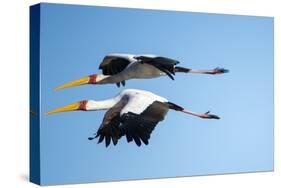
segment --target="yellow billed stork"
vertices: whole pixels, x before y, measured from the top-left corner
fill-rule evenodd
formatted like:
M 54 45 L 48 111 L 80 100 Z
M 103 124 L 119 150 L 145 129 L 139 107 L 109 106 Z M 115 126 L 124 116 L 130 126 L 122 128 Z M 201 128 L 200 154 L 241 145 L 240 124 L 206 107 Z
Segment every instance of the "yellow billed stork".
M 174 80 L 174 75 L 179 72 L 184 73 L 212 74 L 220 74 L 229 72 L 227 69 L 217 67 L 217 68 L 210 70 L 197 70 L 176 66 L 179 62 L 179 61 L 165 57 L 154 55 L 144 55 L 122 54 L 110 54 L 105 56 L 99 67 L 102 71 L 102 74 L 93 74 L 71 82 L 67 83 L 55 88 L 55 90 L 58 90 L 79 85 L 90 84 L 109 84 L 116 83 L 119 88 L 120 83 L 125 87 L 125 81 L 131 79 L 141 79 L 154 78 L 162 76 L 167 76 Z
M 106 147 L 110 144 L 111 140 L 115 146 L 122 136 L 126 136 L 128 143 L 134 140 L 137 146 L 141 146 L 141 141 L 147 145 L 153 130 L 158 123 L 163 120 L 169 109 L 185 113 L 202 118 L 209 119 L 220 119 L 219 117 L 208 112 L 202 114 L 193 112 L 173 103 L 162 97 L 147 91 L 135 89 L 126 89 L 114 97 L 103 101 L 85 100 L 52 110 L 46 113 L 46 115 L 62 112 L 77 110 L 89 111 L 96 110 L 108 110 L 105 114 L 102 122 L 94 137 L 90 137 L 89 140 L 99 137 L 98 143 L 101 143 L 104 139 Z

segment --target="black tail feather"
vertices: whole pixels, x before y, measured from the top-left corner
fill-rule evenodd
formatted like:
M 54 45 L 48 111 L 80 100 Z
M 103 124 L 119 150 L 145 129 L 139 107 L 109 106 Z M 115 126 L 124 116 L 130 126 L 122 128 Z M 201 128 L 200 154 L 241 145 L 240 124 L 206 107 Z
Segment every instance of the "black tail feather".
M 170 109 L 177 110 L 175 111 L 180 111 L 184 110 L 184 108 L 175 104 L 171 102 L 167 102 L 168 105 Z
M 177 66 L 174 68 L 174 72 L 181 72 L 188 73 L 191 69 L 178 66 Z

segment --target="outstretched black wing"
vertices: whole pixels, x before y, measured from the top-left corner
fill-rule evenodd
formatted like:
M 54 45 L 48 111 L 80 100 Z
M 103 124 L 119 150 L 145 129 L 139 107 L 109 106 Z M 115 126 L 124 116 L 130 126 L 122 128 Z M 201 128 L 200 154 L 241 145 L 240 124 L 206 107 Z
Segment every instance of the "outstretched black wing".
M 120 122 L 121 120 L 120 113 L 124 106 L 127 104 L 128 100 L 127 96 L 124 96 L 118 103 L 107 111 L 104 116 L 102 123 L 99 128 L 96 134 L 95 138 L 99 137 L 98 143 L 100 143 L 105 139 L 106 148 L 110 143 L 112 141 L 115 146 L 122 135 L 120 131 Z M 88 139 L 92 139 L 94 138 L 90 138 Z
M 169 105 L 167 103 L 163 103 L 156 101 L 152 103 L 149 107 L 140 114 L 136 114 L 132 112 L 125 113 L 120 117 L 120 113 L 124 106 L 127 104 L 128 100 L 127 98 L 122 98 L 122 100 L 113 107 L 107 111 L 104 117 L 103 121 L 96 134 L 95 138 L 99 138 L 98 143 L 105 141 L 106 148 L 112 141 L 115 146 L 117 144 L 119 139 L 123 136 L 126 136 L 128 143 L 134 140 L 137 145 L 141 147 L 141 142 L 148 145 L 151 134 L 158 122 L 162 121 L 169 109 Z M 92 137 L 88 139 L 93 139 Z
M 127 113 L 122 115 L 121 120 L 120 130 L 122 136 L 125 135 L 127 139 L 128 143 L 134 140 L 137 145 L 141 147 L 141 141 L 145 144 L 147 145 L 150 138 L 150 136 L 155 127 L 158 123 L 159 122 L 163 120 L 169 109 L 169 104 L 156 101 L 146 108 L 141 114 L 137 114 L 130 112 Z
M 120 57 L 108 55 L 107 57 L 106 55 L 99 67 L 99 69 L 101 69 L 103 74 L 106 75 L 113 75 L 117 74 L 121 72 L 131 63 L 128 59 L 124 57 Z
M 173 59 L 168 58 L 159 56 L 155 57 L 141 56 L 137 56 L 136 59 L 138 59 L 140 63 L 146 63 L 151 65 L 157 68 L 163 72 L 164 72 L 173 80 L 174 80 L 173 75 L 175 75 L 175 70 L 174 72 L 175 65 L 179 63 L 179 62 Z
M 101 69 L 103 74 L 106 75 L 113 75 L 117 74 L 121 72 L 131 63 L 127 58 L 123 57 L 118 57 L 109 55 L 105 57 L 99 67 L 99 69 Z M 124 87 L 125 85 L 125 81 L 122 81 L 121 83 Z M 120 83 L 116 83 L 118 87 L 120 87 Z

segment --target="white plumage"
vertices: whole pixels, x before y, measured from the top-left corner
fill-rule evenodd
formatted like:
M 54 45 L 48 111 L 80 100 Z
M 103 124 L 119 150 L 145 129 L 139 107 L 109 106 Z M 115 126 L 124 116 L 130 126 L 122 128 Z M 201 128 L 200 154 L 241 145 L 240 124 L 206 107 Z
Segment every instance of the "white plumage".
M 87 104 L 86 105 L 86 110 L 89 111 L 94 110 L 101 110 L 110 108 L 117 104 L 120 100 L 122 100 L 124 96 L 127 96 L 126 100 L 128 100 L 123 108 L 121 112 L 121 116 L 125 113 L 132 112 L 138 114 L 142 113 L 145 109 L 155 101 L 164 102 L 168 102 L 168 100 L 155 94 L 151 92 L 137 89 L 126 89 L 124 90 L 114 97 L 110 99 L 100 101 L 88 100 Z
M 168 102 L 168 100 L 153 93 L 146 91 L 135 89 L 125 89 L 121 94 L 121 96 L 127 95 L 129 98 L 128 103 L 124 107 L 121 112 L 121 115 L 126 114 L 124 113 L 132 112 L 136 114 L 140 114 L 149 106 L 154 102 L 156 101 L 163 102 Z

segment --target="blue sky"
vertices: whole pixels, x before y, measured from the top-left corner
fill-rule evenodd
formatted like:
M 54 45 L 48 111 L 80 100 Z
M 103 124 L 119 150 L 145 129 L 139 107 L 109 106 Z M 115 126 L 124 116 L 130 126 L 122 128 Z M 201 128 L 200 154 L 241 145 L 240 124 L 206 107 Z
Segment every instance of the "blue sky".
M 273 171 L 273 18 L 265 17 L 240 16 L 131 9 L 43 4 L 41 15 L 41 139 L 41 164 L 42 184 L 55 184 L 166 177 L 262 171 Z M 152 134 L 149 146 L 138 147 L 134 144 L 128 144 L 125 138 L 121 139 L 116 146 L 105 148 L 104 144 L 96 144 L 97 140 L 89 141 L 87 138 L 97 131 L 105 112 L 70 112 L 45 116 L 44 112 L 70 103 L 86 99 L 102 100 L 114 96 L 124 88 L 118 88 L 114 85 L 90 85 L 71 88 L 55 92 L 53 90 L 57 85 L 94 73 L 99 73 L 98 66 L 105 55 L 112 52 L 117 53 L 156 54 L 176 59 L 181 62 L 180 66 L 198 69 L 210 69 L 218 66 L 229 69 L 230 73 L 216 76 L 206 75 L 178 74 L 174 82 L 167 77 L 147 80 L 127 80 L 126 88 L 136 88 L 150 91 L 162 96 L 177 104 L 197 112 L 211 112 L 220 116 L 221 120 L 205 120 L 170 110 L 164 122 L 160 122 Z

